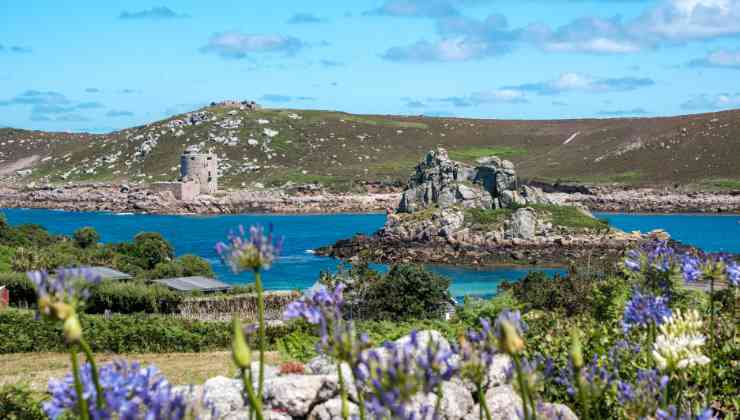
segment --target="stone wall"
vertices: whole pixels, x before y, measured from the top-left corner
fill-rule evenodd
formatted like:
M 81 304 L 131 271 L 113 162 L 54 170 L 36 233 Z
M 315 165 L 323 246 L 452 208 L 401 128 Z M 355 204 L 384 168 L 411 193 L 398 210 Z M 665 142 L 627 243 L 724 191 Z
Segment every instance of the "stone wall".
M 156 192 L 170 192 L 177 200 L 189 202 L 195 201 L 200 193 L 200 184 L 196 182 L 156 182 L 151 185 L 151 188 Z

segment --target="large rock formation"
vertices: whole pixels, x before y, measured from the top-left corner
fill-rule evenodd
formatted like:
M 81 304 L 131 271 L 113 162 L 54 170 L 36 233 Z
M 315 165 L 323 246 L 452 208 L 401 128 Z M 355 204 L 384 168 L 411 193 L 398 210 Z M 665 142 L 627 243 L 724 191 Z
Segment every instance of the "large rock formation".
M 508 208 L 518 205 L 545 204 L 550 202 L 540 189 L 526 186 L 519 188 L 515 169 L 512 162 L 493 156 L 479 159 L 474 167 L 450 160 L 445 149 L 438 148 L 427 153 L 424 159 L 416 168 L 415 172 L 410 178 L 406 189 L 403 193 L 397 210 L 406 214 L 432 207 L 446 208 L 459 205 L 465 208 Z

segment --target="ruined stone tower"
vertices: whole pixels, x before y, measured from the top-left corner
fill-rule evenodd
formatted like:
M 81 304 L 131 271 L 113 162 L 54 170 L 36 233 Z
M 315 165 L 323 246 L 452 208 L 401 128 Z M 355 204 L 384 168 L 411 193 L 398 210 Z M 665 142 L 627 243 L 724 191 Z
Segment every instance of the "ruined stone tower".
M 218 176 L 217 172 L 218 164 L 218 157 L 212 152 L 203 153 L 196 147 L 191 146 L 187 148 L 181 157 L 181 178 L 183 182 L 192 181 L 197 182 L 200 186 L 200 194 L 214 194 L 218 189 Z

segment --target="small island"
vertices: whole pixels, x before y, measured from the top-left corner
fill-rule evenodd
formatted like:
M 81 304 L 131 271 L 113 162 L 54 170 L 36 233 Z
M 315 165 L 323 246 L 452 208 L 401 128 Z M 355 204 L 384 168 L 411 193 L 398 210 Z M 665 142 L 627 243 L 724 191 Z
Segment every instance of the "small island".
M 565 204 L 545 193 L 539 188 L 520 184 L 513 163 L 493 156 L 478 159 L 474 167 L 450 159 L 445 149 L 438 148 L 428 152 L 412 174 L 395 210 L 389 210 L 385 226 L 372 236 L 360 235 L 317 250 L 317 254 L 344 258 L 360 258 L 380 262 L 408 262 L 485 265 L 511 264 L 552 265 L 563 265 L 574 262 L 617 258 L 627 249 L 650 239 L 669 240 L 667 232 L 655 231 L 648 234 L 623 232 L 594 217 L 585 206 L 578 204 Z

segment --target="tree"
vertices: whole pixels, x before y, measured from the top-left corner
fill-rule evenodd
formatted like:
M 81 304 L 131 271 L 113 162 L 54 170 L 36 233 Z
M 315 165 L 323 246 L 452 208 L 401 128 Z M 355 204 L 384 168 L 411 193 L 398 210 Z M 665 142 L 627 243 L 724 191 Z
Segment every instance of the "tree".
M 171 244 L 162 237 L 161 234 L 153 232 L 143 232 L 136 235 L 134 239 L 134 255 L 141 260 L 142 264 L 145 269 L 152 269 L 160 263 L 171 261 L 174 256 L 174 250 Z
M 96 245 L 100 239 L 100 236 L 96 230 L 92 227 L 83 227 L 75 231 L 73 235 L 73 239 L 77 246 L 84 249 L 92 247 Z
M 364 294 L 364 310 L 368 316 L 377 319 L 385 319 L 398 320 L 439 318 L 452 301 L 448 290 L 451 280 L 431 272 L 418 265 L 408 264 L 400 264 L 392 267 L 388 274 L 373 282 L 368 286 Z

